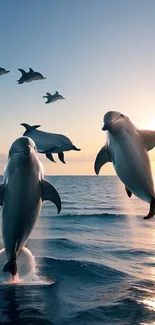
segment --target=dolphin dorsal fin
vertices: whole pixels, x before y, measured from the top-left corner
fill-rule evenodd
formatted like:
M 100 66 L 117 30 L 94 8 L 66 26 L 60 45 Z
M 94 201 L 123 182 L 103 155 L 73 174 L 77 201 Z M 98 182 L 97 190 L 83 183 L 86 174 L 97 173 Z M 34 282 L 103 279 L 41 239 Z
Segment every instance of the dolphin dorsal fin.
M 29 72 L 33 72 L 35 71 L 31 68 L 29 68 Z
M 108 152 L 107 145 L 104 145 L 101 149 L 97 155 L 95 162 L 94 169 L 95 169 L 95 173 L 98 175 L 100 170 L 102 166 L 108 162 L 111 162 L 111 159 Z
M 155 131 L 147 130 L 140 130 L 138 131 L 140 135 L 143 140 L 145 147 L 147 151 L 152 150 L 155 146 Z
M 25 135 L 35 129 L 39 128 L 41 125 L 34 125 L 32 126 L 26 123 L 21 123 L 21 125 L 25 127 L 26 130 L 24 134 L 22 135 Z

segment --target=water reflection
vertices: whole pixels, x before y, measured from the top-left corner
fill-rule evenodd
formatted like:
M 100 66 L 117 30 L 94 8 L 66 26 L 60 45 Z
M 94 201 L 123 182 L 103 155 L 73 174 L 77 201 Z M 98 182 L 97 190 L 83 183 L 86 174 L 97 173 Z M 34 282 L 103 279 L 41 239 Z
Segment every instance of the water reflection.
M 36 286 L 4 285 L 6 286 L 2 285 L 0 287 L 1 294 L 0 305 L 0 324 L 17 325 L 25 325 L 29 324 L 38 325 L 50 325 L 54 324 L 55 318 L 57 317 L 58 309 L 59 303 L 58 305 L 57 292 L 56 285 L 46 287 Z M 50 297 L 50 314 L 49 309 L 48 302 L 45 297 Z M 44 294 L 46 290 L 46 295 Z

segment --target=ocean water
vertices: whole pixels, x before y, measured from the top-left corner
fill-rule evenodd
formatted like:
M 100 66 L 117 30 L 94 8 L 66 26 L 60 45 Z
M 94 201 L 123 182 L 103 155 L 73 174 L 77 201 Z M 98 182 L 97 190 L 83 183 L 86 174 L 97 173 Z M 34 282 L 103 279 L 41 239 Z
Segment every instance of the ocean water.
M 58 216 L 55 207 L 49 201 L 43 204 L 41 214 L 28 241 L 27 246 L 35 257 L 36 269 L 36 281 L 27 280 L 15 285 L 6 284 L 0 275 L 0 324 L 70 325 L 102 325 L 106 324 L 111 325 L 147 325 L 155 325 L 155 217 L 147 221 L 142 218 L 148 213 L 149 205 L 133 197 L 129 200 L 123 187 L 117 177 L 101 176 L 78 176 L 57 176 L 48 178 L 57 189 L 62 199 L 62 211 Z M 2 237 L 0 237 L 0 248 L 4 247 Z

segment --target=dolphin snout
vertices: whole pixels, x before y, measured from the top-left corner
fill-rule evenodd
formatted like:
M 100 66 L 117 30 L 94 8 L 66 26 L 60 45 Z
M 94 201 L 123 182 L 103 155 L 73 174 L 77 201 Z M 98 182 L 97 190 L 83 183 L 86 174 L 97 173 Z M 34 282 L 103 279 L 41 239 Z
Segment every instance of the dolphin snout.
M 22 147 L 15 150 L 14 153 L 16 154 L 20 154 L 25 157 L 29 157 L 30 153 L 31 153 L 32 149 L 30 145 L 29 145 Z
M 109 130 L 113 125 L 114 123 L 120 120 L 120 116 L 119 118 L 114 119 L 110 121 L 105 121 L 105 122 L 102 128 L 103 131 Z
M 23 149 L 24 156 L 27 157 L 29 156 L 32 150 L 31 146 L 29 145 L 27 146 Z
M 103 131 L 105 131 L 109 129 L 110 125 L 110 123 L 109 122 L 105 122 L 102 128 Z

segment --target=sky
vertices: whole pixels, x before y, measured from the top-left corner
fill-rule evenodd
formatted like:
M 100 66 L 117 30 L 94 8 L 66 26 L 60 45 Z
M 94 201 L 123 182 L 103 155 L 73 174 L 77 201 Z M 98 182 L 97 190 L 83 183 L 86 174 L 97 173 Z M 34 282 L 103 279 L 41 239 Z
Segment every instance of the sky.
M 155 129 L 155 0 L 56 0 L 29 0 L 25 1 L 17 0 L 1 0 L 0 39 L 0 66 L 10 70 L 10 73 L 0 77 L 0 175 L 6 165 L 9 148 L 14 140 L 22 135 L 24 128 L 19 124 L 23 122 L 30 124 L 40 124 L 42 130 L 54 133 L 60 133 L 68 136 L 77 147 L 81 148 L 80 152 L 72 151 L 65 153 L 66 166 L 59 162 L 56 155 L 57 164 L 50 162 L 41 155 L 38 156 L 44 164 L 45 174 L 52 175 L 94 175 L 94 163 L 97 153 L 104 144 L 106 140 L 105 132 L 101 131 L 104 113 L 110 110 L 120 111 L 130 117 L 134 124 L 141 129 Z M 17 80 L 21 75 L 17 69 L 22 68 L 27 71 L 29 67 L 42 73 L 47 79 L 18 85 Z M 53 93 L 57 90 L 67 99 L 46 105 L 42 97 L 47 92 Z M 101 174 L 113 174 L 114 170 L 110 163 L 102 168 Z M 151 157 L 154 175 L 155 173 L 155 153 L 151 152 Z

